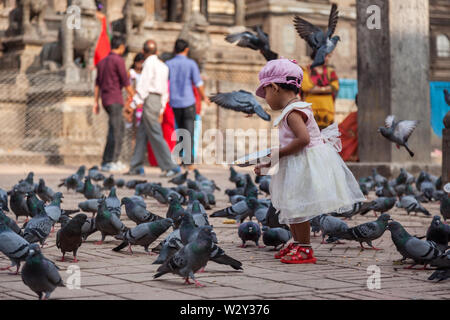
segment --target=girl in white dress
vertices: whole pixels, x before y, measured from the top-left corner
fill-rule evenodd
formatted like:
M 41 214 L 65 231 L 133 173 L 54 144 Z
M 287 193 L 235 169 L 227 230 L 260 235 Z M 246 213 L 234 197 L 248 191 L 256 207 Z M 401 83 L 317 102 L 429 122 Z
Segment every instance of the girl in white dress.
M 276 59 L 268 62 L 259 75 L 260 84 L 255 95 L 265 98 L 272 110 L 282 110 L 282 114 L 275 120 L 274 124 L 279 130 L 280 147 L 271 151 L 271 163 L 257 165 L 254 172 L 260 176 L 263 169 L 270 167 L 277 169 L 272 178 L 270 188 L 273 206 L 281 212 L 279 217 L 280 223 L 289 224 L 294 240 L 287 248 L 281 250 L 274 257 L 285 263 L 295 264 L 316 263 L 310 240 L 310 220 L 321 214 L 335 211 L 340 208 L 350 206 L 357 202 L 366 200 L 360 189 L 356 180 L 338 153 L 341 147 L 337 125 L 334 124 L 321 132 L 314 118 L 311 104 L 303 102 L 297 97 L 299 92 L 303 78 L 303 71 L 295 62 L 287 59 Z

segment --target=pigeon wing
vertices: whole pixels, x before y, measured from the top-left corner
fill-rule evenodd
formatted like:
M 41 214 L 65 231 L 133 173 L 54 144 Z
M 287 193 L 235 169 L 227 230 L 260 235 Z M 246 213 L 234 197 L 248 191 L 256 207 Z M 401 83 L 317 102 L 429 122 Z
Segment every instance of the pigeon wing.
M 329 18 L 328 30 L 327 35 L 328 38 L 332 36 L 334 34 L 339 18 L 339 11 L 336 9 L 338 8 L 336 4 L 333 4 L 332 7 Z
M 394 126 L 395 122 L 395 116 L 393 115 L 389 115 L 385 120 L 385 127 L 388 128 L 392 128 L 390 127 Z
M 43 263 L 45 264 L 46 275 L 49 282 L 56 286 L 62 283 L 62 280 L 57 268 L 57 266 L 51 261 L 47 259 L 43 259 Z
M 394 132 L 394 136 L 404 139 L 404 141 L 407 141 L 417 126 L 419 122 L 420 121 L 416 121 L 404 120 L 398 123 L 395 128 Z
M 246 93 L 239 91 L 234 91 L 229 93 L 220 93 L 216 95 L 211 97 L 211 101 L 217 104 L 222 107 L 236 111 L 243 111 L 252 105 L 248 95 L 251 93 Z
M 308 43 L 310 47 L 317 50 L 322 44 L 324 38 L 324 34 L 322 30 L 307 21 L 303 19 L 298 16 L 294 16 L 294 25 L 300 37 Z
M 263 109 L 261 105 L 257 104 L 254 108 L 255 113 L 261 118 L 266 121 L 270 121 L 271 120 L 271 116 Z
M 237 45 L 240 47 L 244 47 L 253 49 L 254 50 L 258 50 L 258 46 L 257 48 L 252 42 L 251 39 L 256 37 L 251 33 L 247 31 L 246 31 L 244 32 L 231 34 L 227 36 L 226 36 L 225 40 L 230 43 L 234 43 L 234 42 L 238 41 Z

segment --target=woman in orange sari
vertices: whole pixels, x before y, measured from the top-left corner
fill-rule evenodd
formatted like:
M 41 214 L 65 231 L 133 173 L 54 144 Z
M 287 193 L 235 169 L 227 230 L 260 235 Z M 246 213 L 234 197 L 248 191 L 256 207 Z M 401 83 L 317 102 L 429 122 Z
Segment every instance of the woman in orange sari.
M 310 66 L 303 68 L 304 76 L 302 87 L 303 100 L 312 104 L 315 119 L 321 130 L 334 123 L 335 113 L 335 101 L 339 88 L 339 80 L 334 69 L 327 64 L 331 55 L 327 55 L 324 66 L 319 66 L 311 70 Z M 311 57 L 314 61 L 314 56 Z

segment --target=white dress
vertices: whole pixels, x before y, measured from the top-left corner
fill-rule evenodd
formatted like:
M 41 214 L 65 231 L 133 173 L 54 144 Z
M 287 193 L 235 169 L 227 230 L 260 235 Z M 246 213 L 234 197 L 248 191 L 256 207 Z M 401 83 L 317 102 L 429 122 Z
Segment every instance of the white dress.
M 296 224 L 311 220 L 318 215 L 335 211 L 341 208 L 350 206 L 357 202 L 361 202 L 366 200 L 360 189 L 359 185 L 339 154 L 341 147 L 338 128 L 335 123 L 321 132 L 314 118 L 310 103 L 296 102 L 286 107 L 273 124 L 279 127 L 280 147 L 286 146 L 296 137 L 287 124 L 287 116 L 294 110 L 302 111 L 308 118 L 306 124 L 310 137 L 310 144 L 299 153 L 282 158 L 277 165 L 276 172 L 273 176 L 270 187 L 272 202 L 275 208 L 281 211 L 278 222 L 286 224 Z

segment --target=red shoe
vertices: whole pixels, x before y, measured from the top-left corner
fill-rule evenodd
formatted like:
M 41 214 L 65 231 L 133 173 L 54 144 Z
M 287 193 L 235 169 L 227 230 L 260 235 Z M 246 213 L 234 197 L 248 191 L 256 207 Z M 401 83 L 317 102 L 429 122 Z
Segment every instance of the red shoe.
M 280 259 L 287 255 L 288 254 L 297 246 L 296 244 L 292 242 L 286 248 L 282 249 L 277 253 L 274 255 L 275 259 Z
M 306 248 L 299 246 L 298 246 L 294 249 L 288 254 L 283 258 L 281 260 L 282 263 L 291 264 L 311 264 L 309 263 L 315 264 L 317 260 L 314 256 L 314 252 L 312 248 Z M 308 256 L 305 258 L 300 254 L 303 253 Z

